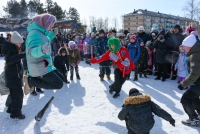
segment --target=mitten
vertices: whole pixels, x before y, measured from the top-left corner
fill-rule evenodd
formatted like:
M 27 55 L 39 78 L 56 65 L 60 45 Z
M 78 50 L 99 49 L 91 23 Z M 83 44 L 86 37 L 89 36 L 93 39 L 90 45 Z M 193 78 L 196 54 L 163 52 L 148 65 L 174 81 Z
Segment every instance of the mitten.
M 46 44 L 42 46 L 42 52 L 45 54 L 49 54 L 51 52 L 51 48 L 49 44 Z
M 110 58 L 116 62 L 117 62 L 118 58 L 118 56 L 114 53 L 110 53 Z
M 175 127 L 175 121 L 176 120 L 172 119 L 169 121 L 171 125 Z

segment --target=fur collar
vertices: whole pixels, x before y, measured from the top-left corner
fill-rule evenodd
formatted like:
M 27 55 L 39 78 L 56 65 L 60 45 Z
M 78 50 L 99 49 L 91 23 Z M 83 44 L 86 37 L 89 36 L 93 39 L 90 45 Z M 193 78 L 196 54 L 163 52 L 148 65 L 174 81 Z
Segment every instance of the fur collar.
M 149 94 L 143 94 L 145 95 L 140 95 L 127 97 L 124 99 L 124 103 L 125 105 L 132 104 L 130 105 L 135 105 L 147 102 L 151 100 L 151 98 Z

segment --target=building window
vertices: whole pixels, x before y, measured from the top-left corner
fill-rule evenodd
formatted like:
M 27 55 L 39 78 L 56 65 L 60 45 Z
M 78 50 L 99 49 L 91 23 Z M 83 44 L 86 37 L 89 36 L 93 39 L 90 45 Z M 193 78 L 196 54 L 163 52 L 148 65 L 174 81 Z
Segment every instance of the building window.
M 135 18 L 138 19 L 138 17 Z
M 127 19 L 130 20 L 130 18 Z
M 129 23 L 128 23 L 129 25 L 131 24 Z
M 135 23 L 138 24 L 138 22 Z
M 130 28 L 127 29 L 130 30 Z

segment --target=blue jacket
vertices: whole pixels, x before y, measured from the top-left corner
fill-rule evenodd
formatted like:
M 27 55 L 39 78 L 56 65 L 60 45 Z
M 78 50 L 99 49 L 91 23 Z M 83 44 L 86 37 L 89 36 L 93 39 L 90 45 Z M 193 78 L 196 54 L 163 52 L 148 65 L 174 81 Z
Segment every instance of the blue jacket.
M 178 72 L 178 76 L 181 77 L 187 77 L 189 75 L 189 71 L 188 68 L 189 70 L 188 65 L 188 58 L 185 53 L 183 53 L 183 52 L 179 54 L 179 58 L 176 64 L 175 63 L 175 68 L 176 68 Z
M 33 23 L 29 25 L 27 29 L 28 33 L 28 35 L 26 41 L 26 57 L 27 61 L 28 69 L 30 76 L 35 77 L 41 76 L 53 71 L 54 70 L 56 70 L 57 69 L 53 66 L 51 56 L 51 52 L 48 54 L 44 54 L 42 51 L 42 45 L 48 44 L 51 45 L 51 41 L 55 36 L 54 32 L 52 31 L 47 31 L 43 28 L 36 24 L 38 23 L 34 22 Z
M 104 54 L 109 48 L 107 42 L 108 42 L 108 38 L 105 36 L 106 37 L 101 37 L 96 40 L 96 43 L 94 47 L 95 55 L 96 56 L 100 56 Z
M 127 47 L 127 48 L 129 52 L 130 57 L 132 61 L 132 62 L 137 63 L 139 59 L 140 55 L 140 46 L 136 41 L 135 43 L 131 44 L 133 43 L 129 43 Z

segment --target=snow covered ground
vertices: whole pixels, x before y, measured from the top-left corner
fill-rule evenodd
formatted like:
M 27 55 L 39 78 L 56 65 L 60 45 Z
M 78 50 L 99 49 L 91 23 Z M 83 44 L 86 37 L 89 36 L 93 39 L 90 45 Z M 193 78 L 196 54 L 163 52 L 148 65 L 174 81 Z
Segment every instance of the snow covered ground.
M 151 95 L 154 102 L 155 102 L 171 114 L 176 121 L 176 127 L 172 127 L 170 123 L 156 116 L 155 117 L 156 122 L 153 129 L 151 130 L 151 134 L 200 134 L 200 128 L 190 127 L 182 125 L 180 120 L 189 118 L 184 112 L 180 102 L 181 97 L 184 92 L 177 89 L 177 81 L 172 81 L 168 79 L 166 82 L 156 81 L 154 80 L 155 76 L 150 76 L 147 78 L 142 78 L 137 82 L 133 82 L 132 79 L 126 82 L 122 88 L 120 95 L 117 99 L 112 98 L 108 91 L 108 86 L 112 83 L 114 78 L 113 73 L 111 76 L 112 80 L 108 81 L 100 82 L 98 75 L 99 74 L 98 65 L 92 65 L 91 67 L 82 62 L 79 67 L 81 80 L 73 80 L 70 85 L 65 84 L 61 90 L 45 90 L 44 94 L 40 94 L 36 96 L 28 95 L 24 97 L 23 107 L 22 112 L 26 115 L 26 120 L 14 120 L 9 118 L 9 114 L 6 113 L 5 101 L 7 96 L 0 96 L 0 134 L 126 134 L 127 132 L 124 121 L 120 121 L 117 117 L 123 103 L 123 99 L 128 96 L 129 89 L 134 87 L 139 89 L 143 93 L 147 93 Z M 35 122 L 34 117 L 36 114 L 45 104 L 49 100 L 51 96 L 55 97 L 49 108 L 40 122 Z M 0 72 L 3 70 L 4 60 L 0 57 Z

